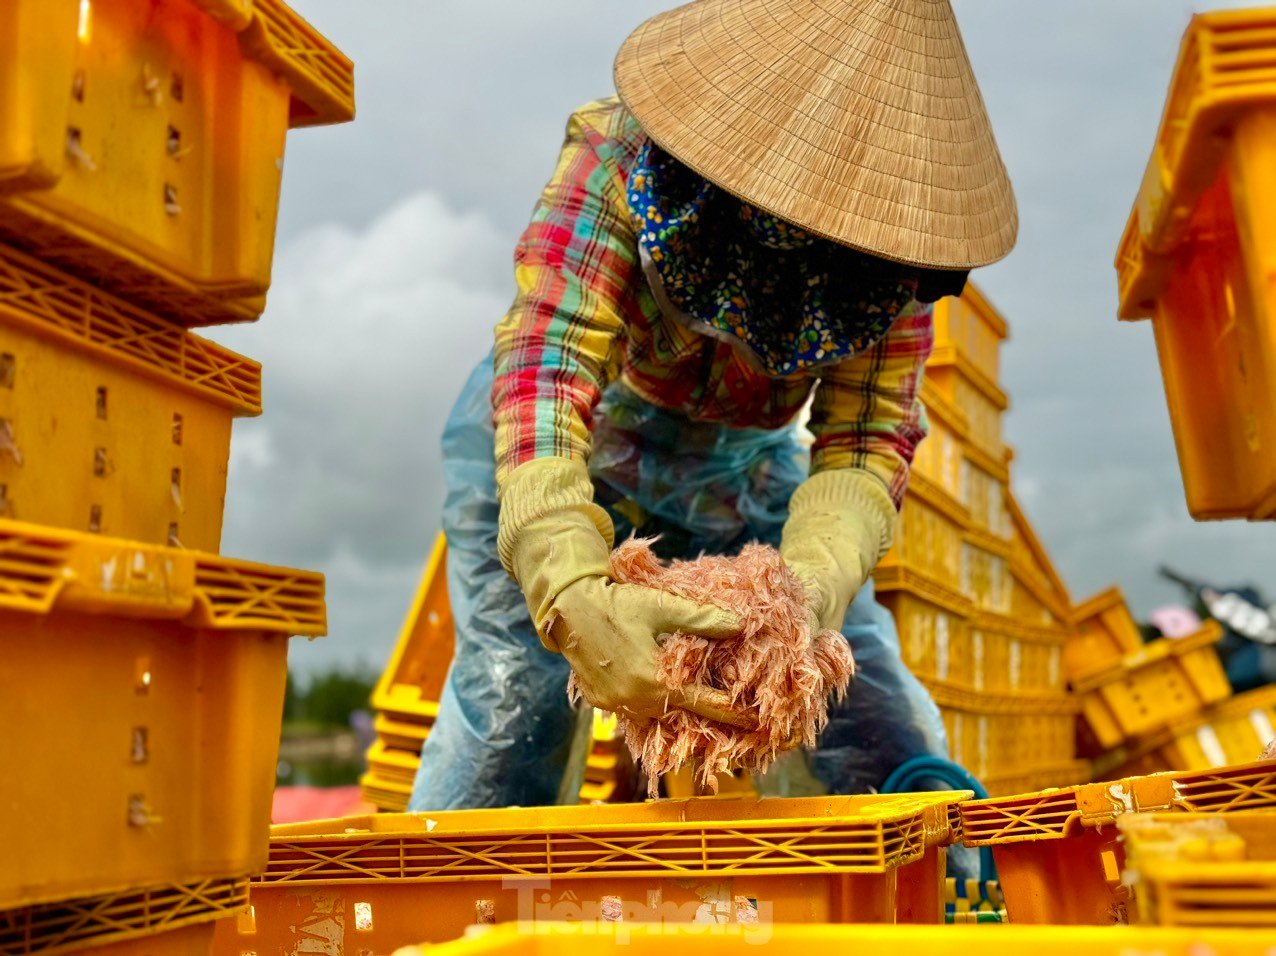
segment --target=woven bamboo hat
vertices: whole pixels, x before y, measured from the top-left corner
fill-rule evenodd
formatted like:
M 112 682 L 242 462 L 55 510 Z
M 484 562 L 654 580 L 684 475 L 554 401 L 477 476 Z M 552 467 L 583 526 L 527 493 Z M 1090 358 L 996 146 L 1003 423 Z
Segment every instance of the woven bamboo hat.
M 745 201 L 823 237 L 890 260 L 937 269 L 970 269 L 1002 259 L 1014 245 L 1018 224 L 1016 204 L 949 0 L 698 0 L 648 20 L 624 44 L 615 63 L 616 91 L 652 140 L 703 177 Z

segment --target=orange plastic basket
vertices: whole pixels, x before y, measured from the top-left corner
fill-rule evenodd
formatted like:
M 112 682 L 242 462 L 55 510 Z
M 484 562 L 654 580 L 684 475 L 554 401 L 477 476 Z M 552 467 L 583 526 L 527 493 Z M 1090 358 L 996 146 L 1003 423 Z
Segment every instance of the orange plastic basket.
M 1126 881 L 1136 888 L 1138 922 L 1151 925 L 1203 927 L 1243 927 L 1276 929 L 1276 811 L 1269 810 L 1223 816 L 1203 814 L 1171 815 L 1152 814 L 1123 818 L 1119 822 L 1127 847 Z
M 0 909 L 166 882 L 183 884 L 253 872 L 264 864 L 285 683 L 288 634 L 318 635 L 326 629 L 322 576 L 184 551 L 0 520 L 0 719 L 5 731 L 5 809 L 0 825 L 5 864 L 0 869 Z
M 1197 15 L 1184 36 L 1156 144 L 1118 254 L 1122 319 L 1151 316 L 1189 509 L 1198 518 L 1247 517 L 1257 519 L 1276 517 L 1276 399 L 1269 384 L 1276 378 L 1276 326 L 1269 277 L 1276 266 L 1271 169 L 1276 152 L 1276 11 L 1264 8 Z
M 460 811 L 426 814 L 361 817 L 273 828 L 269 866 L 251 889 L 255 916 L 251 933 L 229 924 L 218 928 L 216 953 L 292 952 L 321 925 L 345 928 L 338 949 L 388 953 L 414 939 L 447 940 L 482 918 L 505 922 L 532 913 L 538 920 L 614 907 L 631 910 L 653 905 L 671 921 L 690 922 L 721 910 L 766 922 L 942 922 L 945 846 L 955 839 L 948 812 L 966 793 L 778 799 L 720 798 L 657 801 L 646 804 Z
M 232 421 L 237 416 L 258 414 L 261 409 L 261 372 L 258 363 L 198 337 L 8 247 L 0 246 L 0 517 L 207 551 L 219 550 Z
M 1276 760 L 1211 770 L 1153 775 L 964 803 L 960 808 L 963 837 L 967 846 L 992 846 L 1010 920 L 1021 923 L 1108 924 L 1126 920 L 1130 895 L 1121 878 L 1125 852 L 1114 822 L 1123 814 L 1159 811 L 1227 813 L 1276 807 Z
M 288 126 L 340 122 L 353 117 L 353 75 L 350 61 L 279 0 L 13 0 L 0 13 L 0 231 L 12 241 L 188 325 L 255 318 L 269 283 L 285 136 Z
M 116 893 L 0 911 L 0 955 L 5 956 L 52 956 L 64 952 L 87 953 L 96 956 L 208 956 L 212 946 L 215 921 L 242 914 L 248 904 L 248 880 L 242 879 L 212 879 L 188 885 L 163 885 L 125 889 Z
M 1102 749 L 1110 749 L 1129 739 L 1152 733 L 1184 718 L 1201 714 L 1207 705 L 1224 700 L 1232 694 L 1215 646 L 1224 633 L 1217 622 L 1209 621 L 1197 634 L 1182 638 L 1162 638 L 1144 645 L 1140 651 L 1126 656 L 1114 667 L 1073 683 L 1073 691 L 1082 696 L 1082 712 L 1090 737 Z

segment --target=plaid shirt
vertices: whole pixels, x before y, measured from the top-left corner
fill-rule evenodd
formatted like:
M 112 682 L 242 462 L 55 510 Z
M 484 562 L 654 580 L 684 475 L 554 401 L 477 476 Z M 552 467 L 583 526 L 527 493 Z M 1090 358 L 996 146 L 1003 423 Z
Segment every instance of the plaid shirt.
M 606 385 L 621 375 L 628 386 L 653 404 L 683 412 L 692 420 L 719 422 L 738 427 L 780 428 L 791 422 L 814 391 L 809 427 L 813 434 L 812 469 L 863 468 L 880 478 L 899 507 L 915 450 L 928 426 L 917 394 L 933 341 L 932 308 L 914 301 L 875 346 L 844 362 L 781 378 L 767 377 L 750 365 L 736 347 L 662 316 L 642 271 L 626 191 L 628 171 L 644 139 L 636 120 L 614 98 L 593 102 L 572 115 L 560 159 L 516 251 L 517 299 L 496 330 L 494 400 L 498 484 L 516 467 L 538 457 L 588 458 L 593 412 Z

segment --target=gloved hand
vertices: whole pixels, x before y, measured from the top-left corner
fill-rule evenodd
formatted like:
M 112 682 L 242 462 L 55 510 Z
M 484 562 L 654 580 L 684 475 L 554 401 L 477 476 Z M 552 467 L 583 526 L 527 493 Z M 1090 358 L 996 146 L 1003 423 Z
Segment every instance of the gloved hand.
M 801 484 L 793 495 L 779 550 L 788 567 L 803 581 L 814 626 L 840 631 L 848 607 L 882 556 L 890 549 L 897 517 L 897 511 L 883 483 L 866 470 L 847 468 L 816 473 Z
M 542 644 L 567 658 L 589 703 L 600 709 L 645 717 L 657 717 L 675 705 L 709 718 L 744 727 L 754 726 L 753 719 L 733 708 L 726 693 L 696 685 L 675 693 L 664 685 L 657 674 L 658 637 L 678 631 L 715 639 L 736 635 L 743 625 L 733 613 L 711 605 L 702 605 L 660 590 L 614 582 L 610 576 L 611 520 L 604 510 L 592 502 L 592 485 L 584 465 L 564 458 L 535 459 L 516 468 L 502 484 L 498 549 L 503 564 L 521 585 Z

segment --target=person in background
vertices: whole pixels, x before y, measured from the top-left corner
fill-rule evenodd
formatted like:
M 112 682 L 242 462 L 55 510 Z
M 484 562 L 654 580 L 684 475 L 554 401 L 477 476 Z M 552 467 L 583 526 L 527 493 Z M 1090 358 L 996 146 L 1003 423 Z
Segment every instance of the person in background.
M 1016 205 L 949 0 L 700 0 L 650 19 L 627 39 L 614 65 L 618 97 L 589 103 L 571 117 L 560 159 L 516 251 L 517 298 L 496 329 L 493 353 L 473 372 L 452 413 L 444 435 L 449 594 L 455 617 L 456 651 L 409 805 L 414 810 L 553 803 L 563 773 L 572 717 L 564 688 L 573 668 L 590 703 L 604 710 L 652 716 L 673 705 L 747 727 L 753 718 L 707 687 L 673 698 L 656 676 L 657 638 L 676 629 L 715 638 L 733 634 L 737 624 L 728 612 L 609 578 L 609 552 L 618 535 L 656 536 L 663 558 L 735 553 L 750 540 L 774 545 L 804 584 L 814 619 L 845 634 L 858 665 L 855 681 L 808 760 L 810 774 L 834 793 L 871 791 L 908 757 L 947 754 L 938 709 L 902 661 L 892 617 L 876 602 L 869 573 L 889 548 L 916 447 L 928 428 L 918 393 L 932 341 L 932 302 L 962 291 L 970 269 L 1002 259 L 1017 238 Z M 809 402 L 810 451 L 799 442 L 795 421 Z

